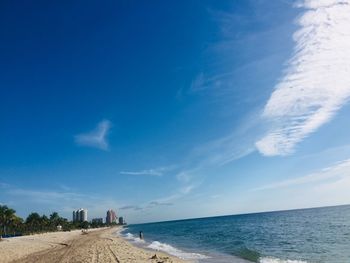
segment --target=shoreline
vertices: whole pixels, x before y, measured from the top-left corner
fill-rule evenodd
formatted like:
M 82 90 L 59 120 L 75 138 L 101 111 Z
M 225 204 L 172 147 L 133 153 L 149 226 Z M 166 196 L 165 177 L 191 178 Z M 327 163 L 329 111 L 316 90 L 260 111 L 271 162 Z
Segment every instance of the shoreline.
M 175 247 L 172 245 L 167 243 L 163 243 L 156 240 L 145 239 L 141 240 L 138 236 L 126 231 L 129 228 L 120 228 L 116 234 L 124 240 L 125 240 L 132 245 L 138 248 L 154 253 L 163 253 L 172 257 L 178 258 L 184 262 L 202 262 L 202 260 L 206 260 L 210 258 L 209 256 L 193 251 L 189 251 L 181 248 Z M 123 231 L 128 233 L 122 233 Z
M 236 263 L 252 263 L 255 261 L 250 261 L 246 259 L 238 257 L 234 255 L 212 250 L 210 251 L 196 251 L 184 248 L 184 247 L 177 244 L 171 243 L 165 243 L 158 241 L 155 239 L 151 240 L 147 239 L 141 241 L 140 238 L 126 231 L 123 234 L 123 231 L 127 229 L 120 228 L 117 234 L 125 240 L 132 245 L 144 250 L 159 253 L 164 253 L 173 257 L 180 258 L 183 262 L 200 263 L 225 263 L 229 262 Z M 293 263 L 301 263 L 299 262 L 290 262 Z M 281 261 L 280 263 L 285 263 Z
M 170 263 L 180 263 L 189 262 L 168 254 L 157 251 L 151 251 L 137 247 L 120 236 L 121 227 L 112 227 L 114 228 L 93 229 L 89 230 L 88 234 L 82 234 L 81 230 L 77 230 L 69 232 L 56 232 L 26 236 L 8 238 L 0 242 L 0 263 L 6 263 L 10 262 L 14 263 L 21 262 L 25 263 L 56 262 L 104 262 L 122 262 L 129 263 L 133 262 Z

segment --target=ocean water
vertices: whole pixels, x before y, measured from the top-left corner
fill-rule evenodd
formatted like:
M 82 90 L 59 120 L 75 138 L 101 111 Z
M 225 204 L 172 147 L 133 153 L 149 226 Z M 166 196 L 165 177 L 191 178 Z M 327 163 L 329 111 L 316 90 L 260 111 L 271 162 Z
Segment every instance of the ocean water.
M 205 263 L 216 262 L 235 262 L 239 263 L 248 262 L 273 263 L 302 263 L 307 262 L 350 263 L 350 205 L 342 206 L 262 213 L 205 218 L 133 225 L 127 226 L 122 233 L 125 238 L 138 245 L 151 250 L 163 251 L 181 258 Z M 138 239 L 139 231 L 144 231 L 144 240 Z

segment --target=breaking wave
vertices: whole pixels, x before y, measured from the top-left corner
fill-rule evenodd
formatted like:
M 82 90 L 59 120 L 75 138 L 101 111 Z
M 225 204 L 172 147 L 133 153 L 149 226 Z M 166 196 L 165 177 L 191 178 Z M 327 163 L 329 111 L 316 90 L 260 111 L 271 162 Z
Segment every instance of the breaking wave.
M 130 233 L 125 233 L 127 234 L 123 235 L 124 238 L 135 243 L 144 243 L 146 242 L 138 237 L 135 237 L 134 235 Z
M 205 259 L 210 257 L 197 253 L 193 253 L 185 252 L 174 247 L 168 244 L 159 242 L 158 241 L 154 241 L 149 245 L 147 247 L 155 250 L 164 252 L 182 259 L 186 260 L 201 259 Z
M 259 263 L 307 263 L 306 261 L 298 260 L 287 260 L 289 259 L 285 260 L 276 258 L 268 257 L 262 257 L 261 259 L 260 257 Z
M 130 233 L 125 233 L 127 234 L 122 234 L 122 238 L 123 237 L 131 242 L 136 243 L 137 243 L 143 247 L 150 249 L 167 253 L 167 254 L 175 256 L 181 259 L 188 260 L 193 260 L 206 259 L 210 257 L 197 253 L 192 253 L 183 251 L 172 246 L 168 244 L 159 242 L 160 241 L 154 241 L 150 243 L 147 243 L 143 240 Z

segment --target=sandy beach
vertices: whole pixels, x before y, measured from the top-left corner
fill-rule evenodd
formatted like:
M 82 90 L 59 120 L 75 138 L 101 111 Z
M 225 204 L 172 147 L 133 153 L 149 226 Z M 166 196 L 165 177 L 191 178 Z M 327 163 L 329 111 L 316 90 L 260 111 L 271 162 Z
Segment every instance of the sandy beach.
M 123 262 L 127 263 L 132 262 L 173 263 L 178 263 L 185 262 L 179 259 L 162 253 L 156 252 L 148 251 L 135 247 L 114 233 L 118 231 L 118 228 L 104 228 L 106 229 L 90 230 L 88 234 L 83 234 L 79 230 L 68 232 L 58 232 L 41 234 L 5 239 L 0 242 L 0 263 L 10 262 L 15 263 L 45 263 L 58 262 L 62 263 L 75 262 Z

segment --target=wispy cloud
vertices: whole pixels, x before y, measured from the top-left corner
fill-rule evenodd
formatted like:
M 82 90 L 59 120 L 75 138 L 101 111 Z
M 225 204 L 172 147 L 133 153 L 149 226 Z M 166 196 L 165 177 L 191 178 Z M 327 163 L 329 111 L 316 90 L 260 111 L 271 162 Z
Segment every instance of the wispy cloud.
M 200 72 L 195 78 L 192 82 L 189 91 L 192 92 L 196 93 L 197 92 L 201 92 L 210 90 L 214 90 L 217 92 L 217 88 L 222 88 L 226 84 L 228 84 L 222 80 L 226 81 L 227 77 L 232 77 L 234 74 L 234 72 L 218 74 L 213 76 L 207 77 L 209 76 L 205 76 L 203 72 Z
M 129 210 L 137 212 L 140 211 L 145 211 L 145 210 L 161 206 L 170 206 L 175 205 L 171 202 L 155 201 L 151 201 L 143 205 L 126 205 L 119 208 L 119 210 Z
M 350 94 L 350 15 L 350 0 L 304 0 L 299 6 L 309 9 L 297 21 L 300 27 L 294 35 L 295 45 L 294 54 L 288 63 L 285 73 L 266 105 L 261 117 L 272 127 L 264 137 L 256 142 L 256 146 L 261 153 L 268 156 L 291 154 L 298 143 L 332 119 L 338 110 L 349 100 Z
M 184 183 L 188 183 L 191 179 L 191 173 L 190 175 L 189 171 L 182 171 L 176 175 L 177 180 Z
M 188 184 L 179 188 L 173 193 L 169 195 L 165 196 L 161 198 L 151 200 L 142 204 L 134 205 L 135 204 L 130 205 L 126 205 L 119 207 L 120 210 L 124 210 L 136 212 L 144 212 L 159 207 L 163 207 L 163 208 L 175 205 L 176 200 L 178 200 L 189 194 L 193 189 L 195 189 L 196 185 L 192 184 L 192 185 Z
M 174 203 L 168 202 L 163 202 L 155 201 L 151 201 L 149 204 L 150 207 L 159 206 L 172 206 L 173 204 Z
M 192 164 L 195 159 L 200 160 L 200 164 L 196 168 L 197 170 L 208 165 L 221 166 L 242 158 L 256 151 L 254 144 L 257 137 L 256 133 L 259 131 L 259 117 L 256 112 L 252 112 L 244 118 L 241 122 L 237 123 L 237 127 L 228 134 L 228 135 L 209 141 L 198 146 L 193 149 L 189 157 Z M 184 176 L 178 175 L 182 178 Z
M 109 145 L 107 140 L 107 136 L 110 130 L 111 126 L 111 122 L 108 120 L 104 120 L 100 122 L 99 122 L 96 128 L 93 130 L 89 132 L 81 134 L 75 136 L 75 142 L 79 145 L 97 148 L 103 150 L 107 150 L 109 149 Z
M 183 194 L 187 194 L 191 192 L 196 186 L 194 185 L 187 185 L 183 187 L 180 189 L 181 194 L 182 193 Z
M 119 173 L 125 175 L 148 176 L 163 176 L 165 173 L 170 171 L 174 169 L 176 167 L 174 166 L 166 166 L 164 167 L 155 168 L 151 169 L 147 169 L 138 171 L 122 171 Z
M 338 180 L 342 178 L 350 176 L 350 159 L 348 159 L 337 163 L 332 166 L 325 168 L 320 171 L 304 176 L 277 182 L 266 185 L 253 189 L 254 191 L 267 190 L 284 188 L 289 187 L 318 182 L 330 180 Z
M 192 183 L 187 183 L 177 188 L 175 192 L 169 195 L 163 197 L 156 200 L 153 200 L 153 202 L 158 202 L 156 203 L 163 204 L 172 203 L 179 199 L 180 199 L 188 195 L 196 188 L 201 184 L 197 182 L 198 183 L 190 182 Z
M 127 206 L 123 206 L 118 209 L 123 210 L 131 210 L 138 211 L 143 210 L 143 208 L 139 206 L 133 205 L 125 205 Z

